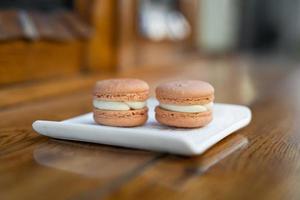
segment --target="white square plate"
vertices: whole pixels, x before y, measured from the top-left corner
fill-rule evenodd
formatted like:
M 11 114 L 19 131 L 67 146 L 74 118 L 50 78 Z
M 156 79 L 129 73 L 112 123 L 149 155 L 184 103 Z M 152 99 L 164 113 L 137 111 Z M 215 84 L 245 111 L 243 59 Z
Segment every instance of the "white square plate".
M 166 152 L 184 155 L 194 155 L 201 154 L 215 144 L 235 131 L 249 124 L 251 120 L 251 113 L 250 109 L 244 106 L 225 104 L 214 104 L 213 113 L 213 121 L 208 125 L 202 128 L 190 129 L 173 128 L 161 125 L 154 119 L 154 108 L 157 104 L 157 100 L 152 99 L 148 100 L 149 114 L 149 118 L 147 122 L 144 126 L 130 128 L 112 127 L 99 125 L 94 122 L 92 113 L 85 114 L 80 116 L 59 122 L 38 120 L 33 123 L 34 130 L 43 135 L 54 138 L 89 142 L 141 149 Z

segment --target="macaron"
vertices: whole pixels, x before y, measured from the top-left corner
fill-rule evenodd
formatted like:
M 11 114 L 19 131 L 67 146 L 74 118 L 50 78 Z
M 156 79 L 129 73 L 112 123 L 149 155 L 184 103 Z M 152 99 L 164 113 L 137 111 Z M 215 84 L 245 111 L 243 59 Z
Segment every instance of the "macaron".
M 202 127 L 206 125 L 211 122 L 213 118 L 212 111 L 214 96 L 214 88 L 209 83 L 197 80 L 179 80 L 181 81 L 176 81 L 164 83 L 160 85 L 156 88 L 156 97 L 160 104 L 155 108 L 155 117 L 157 121 L 164 125 L 183 128 L 193 128 Z
M 143 124 L 147 121 L 148 117 L 148 110 L 146 102 L 148 98 L 149 94 L 149 88 L 148 84 L 144 81 L 137 79 L 109 79 L 107 80 L 98 81 L 96 84 L 93 95 L 93 114 L 95 122 L 102 125 L 124 127 L 130 127 L 139 126 Z

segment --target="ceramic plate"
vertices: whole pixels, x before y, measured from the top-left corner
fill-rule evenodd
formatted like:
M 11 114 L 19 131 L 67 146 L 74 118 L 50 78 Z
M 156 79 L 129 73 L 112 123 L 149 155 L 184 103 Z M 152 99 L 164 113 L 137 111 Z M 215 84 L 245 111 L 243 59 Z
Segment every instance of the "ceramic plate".
M 157 100 L 151 99 L 148 100 L 149 114 L 149 118 L 147 122 L 144 126 L 129 128 L 112 127 L 95 124 L 92 113 L 89 113 L 59 122 L 55 121 L 49 121 L 39 120 L 34 122 L 33 125 L 34 130 L 41 134 L 52 138 L 90 142 L 102 144 L 158 151 L 184 155 L 196 155 L 201 154 L 218 142 L 234 132 L 249 124 L 251 120 L 251 112 L 249 108 L 239 105 L 223 104 L 215 103 L 213 110 L 213 121 L 208 125 L 202 128 L 190 129 L 173 128 L 161 125 L 154 119 L 154 108 L 157 104 Z

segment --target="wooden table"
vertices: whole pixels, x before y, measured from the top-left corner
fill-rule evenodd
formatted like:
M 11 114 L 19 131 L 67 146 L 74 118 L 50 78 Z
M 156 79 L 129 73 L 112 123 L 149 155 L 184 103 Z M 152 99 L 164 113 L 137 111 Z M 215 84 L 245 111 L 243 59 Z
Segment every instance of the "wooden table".
M 240 58 L 205 60 L 192 59 L 173 66 L 162 66 L 158 68 L 143 69 L 114 75 L 82 76 L 14 86 L 0 89 L 0 199 L 97 199 L 101 198 L 112 199 L 223 199 L 300 199 L 300 70 L 296 63 L 272 60 L 272 61 L 244 57 Z M 39 135 L 32 130 L 31 125 L 33 121 L 38 119 L 61 120 L 91 111 L 91 89 L 95 80 L 114 76 L 127 76 L 145 79 L 154 87 L 162 81 L 183 78 L 208 80 L 216 87 L 216 102 L 243 104 L 252 108 L 253 120 L 249 126 L 237 132 L 216 145 L 203 155 L 195 157 L 183 157 L 156 152 L 151 152 L 101 145 L 50 139 Z

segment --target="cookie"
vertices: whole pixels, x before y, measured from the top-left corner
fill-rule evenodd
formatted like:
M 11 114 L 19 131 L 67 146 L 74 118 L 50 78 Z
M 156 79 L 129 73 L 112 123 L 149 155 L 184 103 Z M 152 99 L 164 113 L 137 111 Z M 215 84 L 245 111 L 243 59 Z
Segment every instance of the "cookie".
M 109 79 L 107 80 L 98 81 L 96 84 L 93 95 L 93 108 L 94 118 L 95 122 L 102 125 L 124 127 L 130 127 L 143 125 L 147 121 L 148 117 L 148 110 L 146 102 L 148 98 L 149 94 L 149 87 L 147 83 L 141 80 L 137 79 Z
M 159 85 L 156 89 L 156 97 L 160 104 L 155 108 L 155 117 L 158 122 L 165 125 L 183 128 L 193 128 L 202 127 L 206 125 L 213 120 L 212 110 L 214 97 L 214 89 L 209 83 L 197 80 L 182 80 L 180 81 L 175 81 L 166 83 Z

